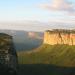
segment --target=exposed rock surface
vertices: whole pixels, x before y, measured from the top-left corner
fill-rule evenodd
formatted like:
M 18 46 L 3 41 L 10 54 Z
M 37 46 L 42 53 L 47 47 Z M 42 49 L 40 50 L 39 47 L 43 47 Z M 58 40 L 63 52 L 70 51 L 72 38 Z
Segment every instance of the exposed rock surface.
M 75 31 L 73 30 L 69 30 L 59 29 L 55 29 L 53 30 L 47 30 L 44 34 L 44 44 L 51 44 L 49 45 L 61 44 L 74 45 L 75 45 Z

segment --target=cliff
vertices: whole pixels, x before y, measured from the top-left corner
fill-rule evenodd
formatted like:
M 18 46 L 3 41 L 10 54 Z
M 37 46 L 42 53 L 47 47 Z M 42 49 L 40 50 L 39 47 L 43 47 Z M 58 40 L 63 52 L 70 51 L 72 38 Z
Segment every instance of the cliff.
M 58 44 L 62 45 L 61 44 L 74 45 L 75 45 L 75 31 L 73 30 L 69 30 L 59 29 L 56 29 L 52 30 L 48 30 L 45 32 L 44 33 L 44 44 L 48 44 L 53 45 Z
M 20 59 L 18 59 L 20 64 L 44 64 L 48 65 L 46 64 L 53 65 L 63 67 L 75 67 L 75 31 L 73 30 L 61 30 L 55 29 L 57 30 L 47 30 L 44 35 L 44 44 L 40 46 L 40 47 L 35 49 L 31 51 L 25 52 L 23 51 L 18 53 L 18 58 Z M 65 45 L 66 44 L 68 45 Z

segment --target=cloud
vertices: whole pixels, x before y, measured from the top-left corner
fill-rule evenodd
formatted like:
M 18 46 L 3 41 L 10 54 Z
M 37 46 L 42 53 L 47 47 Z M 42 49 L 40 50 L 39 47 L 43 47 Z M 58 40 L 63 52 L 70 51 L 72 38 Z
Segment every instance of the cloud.
M 42 37 L 36 33 L 34 32 L 29 32 L 28 35 L 30 38 L 42 39 L 44 38 Z
M 28 34 L 30 38 L 35 38 L 36 36 L 37 35 L 33 32 L 29 32 Z
M 66 0 L 52 0 L 52 1 L 51 5 L 50 3 L 44 4 L 39 5 L 43 8 L 54 11 L 65 11 L 70 13 L 74 13 L 75 11 L 75 5 L 74 4 L 69 2 Z

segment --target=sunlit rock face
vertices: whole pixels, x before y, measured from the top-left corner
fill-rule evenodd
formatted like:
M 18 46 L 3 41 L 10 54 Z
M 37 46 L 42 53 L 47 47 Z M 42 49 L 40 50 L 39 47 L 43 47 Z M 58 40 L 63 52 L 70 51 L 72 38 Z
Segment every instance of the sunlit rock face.
M 44 44 L 48 44 L 53 45 L 58 44 L 62 45 L 61 44 L 74 45 L 75 45 L 75 30 L 69 30 L 59 29 L 56 29 L 52 30 L 48 30 L 44 32 Z

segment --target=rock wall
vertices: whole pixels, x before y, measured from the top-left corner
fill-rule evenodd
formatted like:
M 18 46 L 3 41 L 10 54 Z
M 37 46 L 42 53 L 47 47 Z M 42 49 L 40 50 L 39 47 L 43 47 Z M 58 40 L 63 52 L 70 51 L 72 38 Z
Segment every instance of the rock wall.
M 51 44 L 49 45 L 61 44 L 74 45 L 75 45 L 75 31 L 73 30 L 46 30 L 48 31 L 44 32 L 44 44 Z

